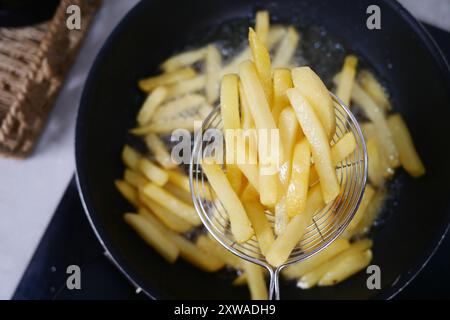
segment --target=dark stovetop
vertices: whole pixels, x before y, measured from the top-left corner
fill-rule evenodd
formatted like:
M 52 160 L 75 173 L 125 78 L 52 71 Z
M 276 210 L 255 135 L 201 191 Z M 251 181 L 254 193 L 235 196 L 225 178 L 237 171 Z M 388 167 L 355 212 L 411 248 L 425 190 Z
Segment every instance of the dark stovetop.
M 102 248 L 94 234 L 83 211 L 76 186 L 75 179 L 72 179 L 57 209 L 14 294 L 13 299 L 147 299 L 142 293 L 137 294 L 134 288 L 106 257 Z M 424 269 L 411 284 L 395 297 L 399 299 L 448 299 L 450 295 L 450 259 L 448 254 L 450 250 L 450 236 L 447 236 L 436 253 Z M 81 284 L 82 290 L 68 290 L 66 286 L 66 268 L 70 265 L 79 265 L 82 271 Z M 450 34 L 430 26 L 426 27 L 440 46 L 446 56 L 450 59 Z

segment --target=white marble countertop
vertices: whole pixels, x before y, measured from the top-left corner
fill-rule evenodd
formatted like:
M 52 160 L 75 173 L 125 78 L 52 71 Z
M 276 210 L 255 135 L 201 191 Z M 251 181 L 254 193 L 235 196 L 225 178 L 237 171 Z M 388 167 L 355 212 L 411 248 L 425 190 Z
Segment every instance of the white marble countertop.
M 17 160 L 0 158 L 0 299 L 7 299 L 11 297 L 64 191 L 74 172 L 74 130 L 77 108 L 83 85 L 91 65 L 98 51 L 111 31 L 126 12 L 135 4 L 138 0 L 104 0 L 104 3 L 84 43 L 77 59 L 57 100 L 46 127 L 34 153 L 28 160 Z M 450 31 L 450 0 L 399 0 L 422 20 Z

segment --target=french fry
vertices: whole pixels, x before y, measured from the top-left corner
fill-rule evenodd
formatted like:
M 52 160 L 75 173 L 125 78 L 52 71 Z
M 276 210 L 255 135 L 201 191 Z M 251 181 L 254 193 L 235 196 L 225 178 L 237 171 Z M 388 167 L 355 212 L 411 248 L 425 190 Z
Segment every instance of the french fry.
M 351 233 L 358 225 L 363 218 L 366 212 L 367 208 L 371 201 L 375 193 L 375 190 L 369 185 L 367 185 L 361 201 L 358 209 L 346 230 L 347 231 Z
M 207 49 L 206 58 L 206 86 L 205 90 L 208 103 L 213 103 L 217 100 L 219 91 L 219 86 L 221 66 L 221 55 L 219 51 L 216 46 L 212 45 L 208 45 Z
M 305 289 L 311 288 L 317 284 L 327 272 L 342 261 L 349 257 L 364 251 L 372 247 L 372 241 L 368 239 L 364 239 L 356 242 L 350 245 L 350 247 L 336 256 L 310 271 L 304 274 L 299 280 L 297 284 L 300 288 Z
M 129 168 L 135 170 L 137 170 L 140 161 L 142 156 L 140 153 L 133 148 L 128 145 L 125 145 L 122 152 L 122 160 L 125 165 Z
M 141 201 L 145 206 L 147 208 L 167 227 L 172 230 L 176 232 L 183 233 L 188 231 L 194 226 L 187 221 L 179 216 L 168 209 L 163 207 L 141 192 L 139 195 Z
M 311 190 L 308 192 L 307 203 L 305 209 L 302 214 L 294 216 L 290 221 L 286 228 L 285 232 L 278 236 L 267 254 L 266 259 L 272 266 L 278 266 L 284 263 L 288 258 L 291 252 L 300 241 L 302 239 L 309 224 L 311 224 L 314 213 L 324 206 L 324 204 L 319 184 L 309 189 Z
M 206 103 L 205 103 L 201 105 L 198 111 L 200 118 L 203 122 L 206 119 L 213 110 L 213 107 L 210 105 Z
M 367 267 L 372 259 L 372 252 L 370 249 L 363 252 L 359 252 L 353 255 L 349 256 L 344 259 L 327 271 L 323 277 L 319 280 L 318 285 L 321 286 L 329 286 L 334 285 L 339 283 L 360 271 Z
M 255 32 L 252 28 L 250 28 L 248 37 L 254 63 L 262 86 L 267 100 L 270 106 L 272 103 L 273 95 L 272 78 L 272 74 L 270 58 L 269 52 L 264 43 Z
M 387 161 L 392 168 L 397 168 L 400 164 L 398 151 L 394 142 L 390 129 L 382 111 L 371 98 L 359 85 L 355 83 L 352 90 L 352 100 L 359 106 L 360 106 L 366 115 L 374 124 L 380 146 Z
M 168 92 L 167 88 L 163 87 L 157 87 L 150 93 L 144 102 L 137 116 L 137 121 L 140 127 L 141 126 L 148 124 L 151 120 L 154 113 L 157 108 L 165 99 Z
M 190 186 L 189 181 L 189 177 L 185 174 L 181 172 L 178 170 L 168 170 L 167 172 L 169 176 L 169 181 L 183 190 L 188 193 L 191 194 Z
M 149 183 L 149 184 L 142 188 L 142 192 L 153 201 L 177 214 L 188 222 L 195 226 L 201 225 L 201 221 L 195 209 L 190 205 L 176 198 L 171 194 L 162 188 L 153 183 Z
M 273 25 L 272 27 L 271 25 L 268 35 L 267 42 L 267 46 L 269 50 L 269 51 L 273 49 L 273 47 L 281 41 L 286 33 L 286 28 L 280 25 Z
M 194 69 L 188 67 L 186 68 L 180 69 L 169 73 L 165 73 L 160 75 L 147 78 L 139 80 L 138 84 L 141 90 L 147 92 L 151 91 L 157 87 L 172 84 L 188 79 L 195 77 L 196 73 Z
M 240 197 L 243 202 L 248 201 L 259 201 L 259 195 L 258 191 L 254 188 L 252 184 L 248 183 L 246 187 L 243 190 Z
M 175 55 L 166 60 L 161 66 L 161 69 L 167 72 L 171 72 L 184 67 L 190 66 L 204 59 L 206 55 L 206 48 L 200 48 L 192 50 L 183 52 Z
M 206 84 L 206 75 L 199 75 L 194 77 L 193 77 L 183 81 L 178 82 L 173 84 L 168 87 L 168 91 L 165 100 L 169 100 L 186 94 L 196 92 L 201 90 L 205 88 Z
M 378 215 L 381 211 L 386 199 L 387 193 L 386 188 L 379 188 L 376 192 L 368 206 L 365 214 L 362 220 L 352 233 L 354 235 L 361 235 L 365 234 L 369 231 Z
M 272 229 L 266 216 L 264 207 L 257 201 L 244 201 L 243 203 L 244 207 L 253 227 L 260 249 L 263 255 L 266 255 L 274 241 L 274 237 Z
M 126 200 L 136 208 L 138 208 L 141 204 L 136 189 L 134 188 L 128 183 L 122 180 L 115 180 L 115 185 L 118 190 Z
M 298 278 L 311 271 L 315 269 L 324 263 L 332 258 L 350 247 L 350 242 L 346 239 L 338 238 L 327 247 L 323 250 L 307 259 L 297 263 L 290 265 L 284 269 L 283 268 L 282 274 L 288 278 Z
M 317 172 L 320 179 L 324 202 L 328 203 L 334 200 L 340 192 L 340 187 L 338 183 L 334 166 L 332 162 L 330 148 L 325 130 L 322 126 L 318 117 L 314 111 L 308 100 L 303 97 L 298 88 L 288 89 L 287 94 L 290 101 L 296 112 L 297 118 L 304 133 L 310 144 Z
M 363 135 L 363 136 L 366 141 L 372 138 L 375 138 L 376 136 L 376 132 L 374 124 L 371 122 L 365 122 L 360 125 Z
M 156 134 L 150 133 L 145 138 L 145 142 L 147 146 L 153 154 L 156 160 L 163 168 L 168 169 L 172 169 L 178 166 L 173 160 L 171 156 L 164 143 Z
M 184 129 L 193 132 L 195 129 L 195 121 L 202 121 L 197 117 L 189 119 L 175 119 L 175 120 L 153 123 L 151 123 L 142 127 L 135 128 L 130 130 L 130 134 L 131 133 L 138 136 L 148 135 L 146 134 L 152 133 L 165 135 L 166 134 L 171 134 L 175 130 L 180 129 Z
M 243 263 L 248 285 L 250 292 L 252 300 L 268 300 L 268 293 L 264 275 L 264 271 L 262 267 L 255 264 L 251 262 L 245 261 Z
M 144 158 L 140 160 L 139 167 L 140 172 L 144 175 L 151 181 L 160 186 L 162 186 L 168 181 L 169 177 L 166 171 L 160 168 L 156 165 L 147 159 Z
M 288 69 L 277 68 L 273 72 L 273 100 L 272 115 L 275 121 L 275 122 L 279 123 L 279 118 L 280 114 L 285 107 L 289 105 L 289 101 L 286 95 L 286 90 L 293 87 L 292 79 L 290 70 Z M 280 124 L 279 127 L 281 129 Z
M 242 260 L 219 244 L 217 241 L 206 235 L 201 235 L 196 239 L 196 244 L 200 249 L 213 255 L 223 261 L 228 265 L 236 269 L 242 269 Z
M 336 119 L 334 108 L 331 97 L 325 85 L 316 73 L 308 67 L 300 67 L 294 68 L 291 72 L 294 86 L 304 96 L 314 109 L 315 112 L 325 130 L 328 138 L 331 139 L 335 133 Z
M 425 174 L 426 170 L 419 156 L 415 147 L 410 133 L 405 123 L 402 118 L 399 114 L 395 114 L 388 117 L 388 124 L 391 131 L 394 142 L 399 153 L 400 161 L 405 170 L 413 177 L 419 177 Z
M 271 113 L 269 105 L 265 96 L 263 88 L 259 80 L 255 66 L 251 61 L 245 61 L 240 66 L 240 74 L 241 80 L 252 116 L 255 122 L 256 129 L 261 130 L 268 130 L 277 129 Z M 262 184 L 266 187 L 259 189 L 260 193 L 261 203 L 268 206 L 274 206 L 278 198 L 278 179 L 277 174 L 265 174 L 264 167 L 261 163 L 261 159 L 268 157 L 258 148 L 260 164 L 260 184 Z M 282 149 L 281 140 L 277 143 L 269 143 L 273 146 L 279 146 L 278 150 L 272 150 L 271 156 L 268 164 L 270 168 L 278 168 L 279 164 L 282 160 Z
M 342 101 L 346 106 L 350 106 L 350 101 L 352 89 L 355 79 L 356 69 L 358 61 L 357 57 L 353 55 L 348 55 L 345 59 L 344 64 L 340 73 L 340 79 L 336 90 L 336 94 Z
M 286 210 L 289 218 L 302 213 L 306 205 L 306 200 L 309 184 L 309 178 L 311 158 L 311 152 L 309 143 L 305 137 L 301 141 L 296 144 L 294 151 L 292 163 L 292 172 L 286 195 Z
M 372 73 L 366 70 L 363 70 L 358 73 L 357 79 L 360 85 L 371 97 L 375 102 L 378 105 L 385 111 L 391 110 L 391 104 L 389 100 L 388 95 L 386 91 L 383 87 L 377 80 Z
M 236 129 L 240 129 L 239 106 L 239 100 L 238 77 L 234 74 L 227 74 L 222 79 L 220 93 L 220 104 L 223 127 L 225 133 L 226 153 L 226 160 L 227 176 L 235 192 L 239 193 L 241 186 L 242 175 L 239 169 L 236 165 L 236 161 L 237 151 L 235 147 L 236 143 Z
M 280 133 L 280 138 L 283 143 L 284 158 L 284 162 L 281 166 L 279 173 L 279 179 L 284 189 L 286 189 L 290 180 L 291 174 L 292 155 L 295 147 L 295 143 L 300 140 L 304 136 L 299 126 L 294 109 L 290 107 L 286 107 L 288 108 L 284 108 L 279 117 L 278 122 L 278 126 Z
M 241 243 L 247 241 L 254 233 L 251 223 L 241 202 L 226 177 L 221 168 L 211 159 L 204 159 L 202 166 L 203 171 L 206 175 L 210 184 L 225 208 L 230 218 L 231 228 L 232 233 L 237 242 Z
M 152 118 L 153 122 L 158 122 L 169 121 L 178 115 L 182 113 L 193 109 L 193 107 L 198 107 L 206 102 L 205 97 L 201 95 L 192 93 L 194 94 L 188 94 L 174 100 L 168 102 L 158 108 L 154 113 Z
M 292 26 L 287 29 L 287 32 L 281 41 L 281 42 L 275 53 L 273 61 L 273 66 L 276 68 L 283 67 L 287 67 L 295 52 L 297 48 L 299 41 L 300 37 L 296 29 Z
M 137 171 L 132 170 L 127 168 L 124 173 L 124 180 L 129 184 L 135 188 L 138 189 L 148 183 L 149 181 L 144 175 Z
M 278 236 L 282 235 L 284 233 L 289 222 L 289 217 L 287 213 L 286 206 L 286 198 L 284 195 L 277 203 L 275 206 L 274 213 L 275 216 L 274 229 L 275 234 Z
M 164 185 L 164 189 L 166 190 L 184 202 L 191 204 L 192 202 L 192 198 L 191 194 L 185 191 L 185 190 L 174 184 L 169 181 L 169 182 Z
M 152 247 L 165 259 L 169 262 L 173 263 L 177 258 L 179 254 L 179 250 L 173 241 L 163 232 L 151 222 L 143 217 L 137 214 L 129 213 L 125 213 L 124 218 L 125 222 L 133 228 L 143 240 Z
M 263 45 L 267 45 L 269 31 L 270 23 L 270 19 L 268 11 L 258 11 L 256 14 L 256 18 L 255 27 L 256 33 L 259 39 Z
M 254 131 L 249 130 L 242 133 L 242 135 L 238 133 L 236 141 L 237 159 L 237 166 L 244 175 L 250 184 L 259 192 L 259 170 L 257 160 L 257 146 L 256 135 Z
M 215 272 L 221 269 L 225 266 L 225 262 L 213 255 L 201 249 L 193 243 L 186 239 L 182 236 L 177 234 L 172 233 L 171 237 L 174 242 L 180 251 L 180 256 L 195 266 L 207 272 Z
M 369 160 L 368 165 L 368 173 L 370 181 L 376 186 L 382 185 L 384 178 L 385 169 L 383 166 L 382 159 L 378 149 L 376 138 L 372 138 L 366 141 L 366 146 Z
M 251 113 L 245 93 L 241 82 L 239 82 L 239 87 L 240 105 L 241 123 L 241 127 L 245 130 L 254 128 L 254 121 L 252 117 Z

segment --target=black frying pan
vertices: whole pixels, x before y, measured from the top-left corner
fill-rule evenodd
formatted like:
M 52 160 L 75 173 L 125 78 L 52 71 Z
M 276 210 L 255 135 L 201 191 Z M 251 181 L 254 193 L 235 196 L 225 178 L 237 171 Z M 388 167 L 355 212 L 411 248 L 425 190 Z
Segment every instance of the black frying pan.
M 361 273 L 334 287 L 300 291 L 293 283 L 282 282 L 282 298 L 323 299 L 350 298 L 354 299 L 391 298 L 412 280 L 431 256 L 449 226 L 450 162 L 448 123 L 450 116 L 450 79 L 448 67 L 438 48 L 420 24 L 395 1 L 306 0 L 302 1 L 284 0 L 264 5 L 275 19 L 284 22 L 294 21 L 306 37 L 313 30 L 323 30 L 346 43 L 346 50 L 337 51 L 331 56 L 338 71 L 346 51 L 355 52 L 388 86 L 396 109 L 405 117 L 428 170 L 427 176 L 414 180 L 401 171 L 391 186 L 393 198 L 388 201 L 383 217 L 384 224 L 374 231 L 374 263 L 382 268 L 382 290 L 368 290 L 365 285 L 367 275 Z M 129 140 L 127 130 L 134 126 L 135 115 L 144 98 L 136 86 L 137 79 L 156 72 L 159 64 L 173 52 L 193 43 L 200 44 L 214 37 L 219 25 L 237 18 L 248 20 L 262 4 L 256 0 L 230 0 L 224 1 L 199 0 L 195 1 L 142 1 L 123 20 L 112 34 L 98 56 L 87 80 L 81 101 L 76 130 L 76 158 L 78 182 L 87 214 L 98 237 L 117 265 L 130 280 L 154 298 L 248 298 L 247 288 L 230 286 L 230 274 L 206 274 L 181 261 L 173 265 L 168 264 L 144 243 L 122 220 L 122 213 L 132 209 L 114 188 L 113 180 L 121 177 L 124 169 L 120 159 L 121 148 Z M 382 30 L 370 31 L 366 28 L 366 7 L 371 4 L 379 4 L 382 14 Z M 323 76 L 320 59 L 313 60 L 313 67 Z M 310 57 L 319 56 L 310 48 Z

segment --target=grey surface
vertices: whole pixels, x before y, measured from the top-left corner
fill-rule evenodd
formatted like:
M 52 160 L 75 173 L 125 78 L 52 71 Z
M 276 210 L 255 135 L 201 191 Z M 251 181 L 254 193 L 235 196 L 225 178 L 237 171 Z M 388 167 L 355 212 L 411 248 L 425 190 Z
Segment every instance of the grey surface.
M 84 82 L 93 60 L 104 41 L 116 24 L 129 9 L 135 4 L 138 0 L 104 0 L 104 4 L 97 16 L 75 63 L 60 94 L 43 135 L 40 140 L 33 156 L 25 161 L 21 161 L 10 159 L 0 159 L 0 299 L 6 299 L 11 296 L 35 249 L 74 171 L 74 128 L 78 103 Z M 408 8 L 419 18 L 429 23 L 450 31 L 450 0 L 401 0 L 400 2 Z

